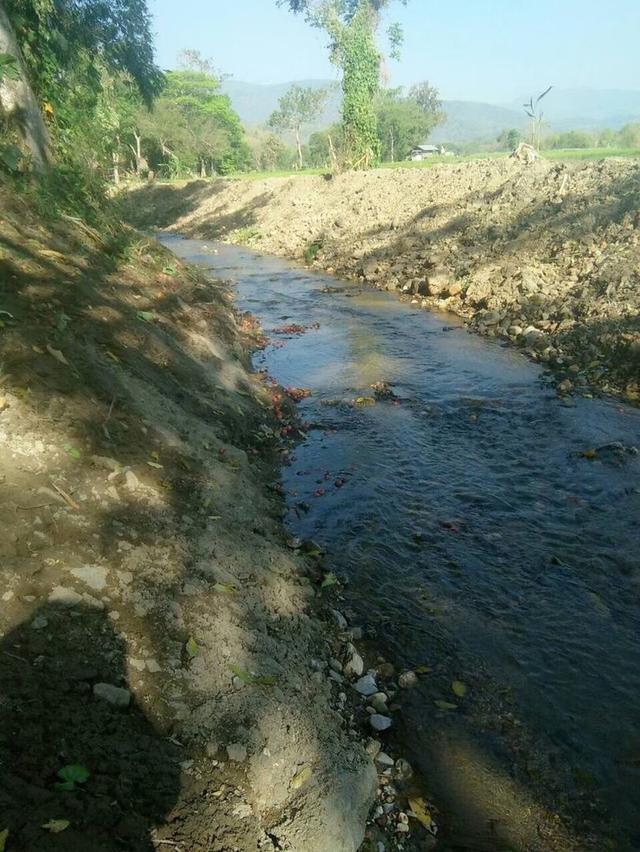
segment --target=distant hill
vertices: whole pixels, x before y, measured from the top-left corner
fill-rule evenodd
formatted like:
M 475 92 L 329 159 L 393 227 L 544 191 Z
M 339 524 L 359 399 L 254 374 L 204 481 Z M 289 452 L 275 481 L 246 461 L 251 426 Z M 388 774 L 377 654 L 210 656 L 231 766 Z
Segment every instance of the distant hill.
M 543 101 L 546 129 L 554 132 L 572 129 L 596 130 L 608 127 L 618 129 L 628 122 L 640 122 L 640 91 L 579 89 L 575 90 L 553 89 Z M 446 122 L 435 129 L 429 141 L 459 143 L 495 138 L 503 129 L 517 128 L 522 130 L 528 122 L 522 106 L 528 95 L 509 104 L 499 105 L 470 101 L 453 100 L 442 102 L 447 117 Z M 293 83 L 262 85 L 228 79 L 222 85 L 222 90 L 229 95 L 235 108 L 243 122 L 249 126 L 262 125 L 277 107 L 279 99 Z M 304 87 L 320 88 L 331 87 L 332 91 L 323 115 L 312 127 L 307 128 L 307 136 L 316 129 L 326 127 L 339 119 L 341 94 L 335 82 L 318 79 L 294 81 Z
M 452 143 L 462 143 L 482 139 L 496 138 L 502 130 L 514 128 L 522 129 L 526 124 L 527 120 L 523 110 L 518 111 L 508 108 L 480 102 L 462 101 L 443 101 L 443 108 L 446 115 L 446 121 L 435 128 L 430 135 L 429 140 L 435 143 L 447 142 Z
M 640 121 L 640 92 L 633 90 L 597 90 L 585 88 L 583 89 L 553 89 L 541 103 L 545 118 L 552 130 L 561 131 L 574 129 L 595 130 L 607 128 L 618 129 L 627 123 Z M 512 109 L 522 109 L 521 105 L 529 96 L 527 96 L 508 106 Z

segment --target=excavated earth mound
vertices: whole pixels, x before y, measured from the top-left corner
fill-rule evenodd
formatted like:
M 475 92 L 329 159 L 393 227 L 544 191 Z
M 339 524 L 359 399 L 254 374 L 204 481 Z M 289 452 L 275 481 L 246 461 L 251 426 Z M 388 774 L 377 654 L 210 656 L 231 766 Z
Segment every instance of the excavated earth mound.
M 143 187 L 129 192 L 123 201 L 130 219 L 143 226 L 169 227 L 187 235 L 245 243 L 262 251 L 298 259 L 339 275 L 398 292 L 424 306 L 458 313 L 478 332 L 510 342 L 550 369 L 561 391 L 588 394 L 595 388 L 636 402 L 640 397 L 640 164 L 632 160 L 613 159 L 584 163 L 554 163 L 542 160 L 526 166 L 512 158 L 442 165 L 427 169 L 404 169 L 246 181 L 198 181 L 183 185 Z

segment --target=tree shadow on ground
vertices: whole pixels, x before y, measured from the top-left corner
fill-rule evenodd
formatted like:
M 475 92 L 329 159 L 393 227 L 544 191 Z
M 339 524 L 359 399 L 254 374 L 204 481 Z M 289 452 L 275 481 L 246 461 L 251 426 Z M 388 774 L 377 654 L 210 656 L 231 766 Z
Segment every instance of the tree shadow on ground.
M 46 604 L 33 611 L 31 618 L 4 636 L 0 648 L 0 762 L 3 768 L 0 790 L 0 824 L 9 831 L 9 848 L 34 852 L 57 850 L 105 852 L 123 848 L 144 852 L 156 849 L 150 835 L 154 827 L 163 821 L 179 797 L 182 751 L 154 727 L 134 701 L 129 701 L 125 646 L 103 610 L 78 605 Z M 68 791 L 59 789 L 61 769 L 76 764 L 88 770 L 89 778 Z M 106 683 L 122 691 L 115 694 L 124 706 L 117 706 L 93 694 L 93 686 Z M 69 826 L 58 834 L 43 827 L 55 820 L 68 821 Z

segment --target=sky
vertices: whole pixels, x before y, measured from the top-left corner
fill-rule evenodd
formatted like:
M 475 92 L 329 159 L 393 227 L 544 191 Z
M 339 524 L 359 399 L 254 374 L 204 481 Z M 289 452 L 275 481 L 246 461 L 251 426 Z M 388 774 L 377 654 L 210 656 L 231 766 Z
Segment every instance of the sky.
M 507 103 L 552 85 L 558 88 L 640 89 L 640 64 L 637 47 L 640 36 L 640 0 L 430 0 L 409 0 L 407 7 L 396 2 L 388 18 L 402 23 L 406 39 L 400 62 L 388 61 L 389 85 L 408 85 L 426 79 L 438 88 L 442 98 Z M 213 59 L 215 66 L 238 80 L 259 83 L 276 83 L 311 78 L 336 79 L 336 72 L 327 59 L 326 38 L 272 0 L 150 0 L 158 62 L 164 68 L 175 67 L 178 51 L 190 47 Z

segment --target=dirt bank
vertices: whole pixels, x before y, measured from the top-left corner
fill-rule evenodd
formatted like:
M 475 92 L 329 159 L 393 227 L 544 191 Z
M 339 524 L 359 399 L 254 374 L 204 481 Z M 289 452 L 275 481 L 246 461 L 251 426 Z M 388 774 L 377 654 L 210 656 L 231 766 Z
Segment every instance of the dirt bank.
M 272 389 L 249 369 L 252 324 L 238 320 L 225 287 L 200 277 L 154 243 L 127 231 L 100 236 L 76 220 L 45 224 L 25 202 L 0 185 L 0 643 L 0 835 L 9 850 L 274 850 L 353 852 L 359 846 L 378 779 L 328 671 L 328 656 L 339 656 L 351 635 L 344 625 L 340 636 L 318 617 L 325 601 L 314 560 L 286 542 L 281 524 L 282 502 L 274 485 L 280 450 L 274 436 L 279 430 Z
M 304 260 L 323 269 L 401 293 L 423 305 L 457 312 L 477 331 L 513 343 L 533 359 L 551 368 L 561 390 L 588 393 L 595 388 L 635 401 L 640 398 L 640 167 L 635 161 L 617 160 L 570 164 L 543 161 L 527 166 L 509 158 L 439 166 L 429 169 L 396 169 L 322 177 L 277 178 L 260 181 L 198 181 L 182 186 L 150 186 L 133 191 L 125 201 L 129 217 L 138 225 L 170 227 L 188 235 L 246 243 L 264 251 Z

